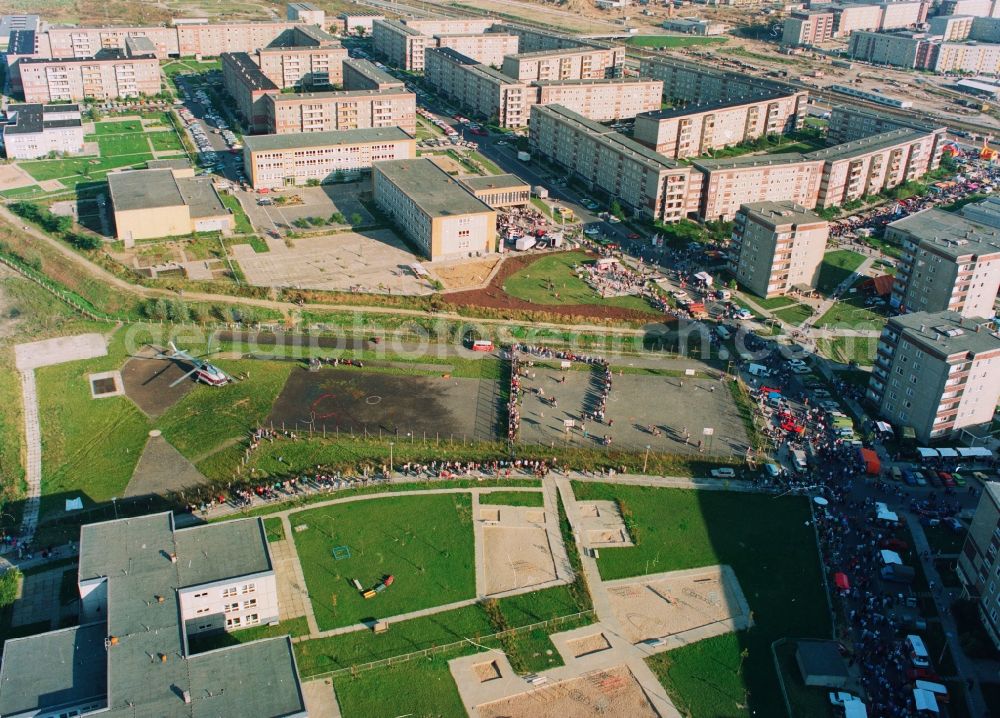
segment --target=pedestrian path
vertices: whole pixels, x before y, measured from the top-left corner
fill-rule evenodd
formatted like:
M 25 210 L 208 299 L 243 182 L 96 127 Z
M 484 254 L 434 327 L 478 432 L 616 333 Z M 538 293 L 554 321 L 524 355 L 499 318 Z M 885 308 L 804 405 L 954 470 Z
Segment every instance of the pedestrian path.
M 41 435 L 35 377 L 33 368 L 19 371 L 21 380 L 24 424 L 25 432 L 25 479 L 27 490 L 22 517 L 20 536 L 22 542 L 28 544 L 33 539 L 38 520 L 41 491 Z

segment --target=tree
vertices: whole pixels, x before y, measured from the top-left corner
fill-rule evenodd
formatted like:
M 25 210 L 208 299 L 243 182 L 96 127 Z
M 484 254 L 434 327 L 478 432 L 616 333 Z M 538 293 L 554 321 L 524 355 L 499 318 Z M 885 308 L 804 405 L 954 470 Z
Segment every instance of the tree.
M 363 221 L 363 216 L 359 213 L 356 212 L 351 214 L 350 221 L 351 225 L 354 226 L 360 225 Z
M 91 251 L 99 248 L 102 243 L 98 237 L 91 235 L 70 232 L 66 234 L 66 239 L 70 244 L 78 249 Z
M 610 206 L 610 210 L 611 214 L 619 219 L 624 219 L 624 212 L 618 200 L 613 200 Z
M 172 321 L 177 322 L 186 322 L 190 320 L 190 311 L 185 303 L 180 299 L 176 299 L 169 305 L 169 316 Z
M 159 321 L 163 321 L 169 318 L 169 309 L 166 301 L 162 296 L 156 300 L 151 309 L 151 314 L 152 318 Z

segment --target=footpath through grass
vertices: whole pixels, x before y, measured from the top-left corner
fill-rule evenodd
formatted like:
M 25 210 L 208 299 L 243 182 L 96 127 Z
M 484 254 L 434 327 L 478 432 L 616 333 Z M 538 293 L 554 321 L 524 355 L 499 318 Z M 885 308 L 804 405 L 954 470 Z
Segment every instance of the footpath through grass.
M 290 516 L 295 542 L 319 628 L 325 630 L 354 624 L 378 617 L 392 616 L 475 597 L 475 556 L 470 494 L 430 494 L 371 499 L 296 512 Z M 352 583 L 356 578 L 366 590 L 388 575 L 394 576 L 394 583 L 372 599 L 365 599 Z M 334 559 L 333 548 L 349 546 L 350 558 Z
M 785 710 L 770 651 L 771 643 L 781 637 L 830 637 L 830 625 L 820 566 L 807 502 L 803 498 L 707 491 L 696 491 L 576 482 L 573 489 L 578 499 L 620 501 L 637 545 L 629 548 L 602 549 L 598 563 L 603 579 L 612 579 L 719 564 L 732 566 L 749 605 L 754 623 L 749 630 L 709 639 L 652 658 L 648 661 L 682 713 L 699 718 L 723 718 L 755 715 L 782 716 Z

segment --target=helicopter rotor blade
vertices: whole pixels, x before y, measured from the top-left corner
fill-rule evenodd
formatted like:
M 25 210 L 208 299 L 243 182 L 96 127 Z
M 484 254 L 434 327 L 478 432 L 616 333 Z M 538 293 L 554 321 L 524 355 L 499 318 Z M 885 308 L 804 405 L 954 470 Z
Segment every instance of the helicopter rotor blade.
M 195 373 L 200 369 L 200 366 L 196 366 L 186 373 L 170 384 L 168 388 L 172 388 L 179 384 L 186 379 Z

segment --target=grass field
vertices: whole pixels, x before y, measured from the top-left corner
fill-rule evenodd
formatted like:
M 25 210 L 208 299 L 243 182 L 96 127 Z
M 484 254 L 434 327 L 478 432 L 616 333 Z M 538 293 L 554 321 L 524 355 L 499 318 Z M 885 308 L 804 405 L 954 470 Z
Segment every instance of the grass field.
M 690 36 L 666 36 L 652 35 L 631 37 L 626 41 L 628 45 L 639 47 L 658 49 L 673 49 L 693 46 L 725 43 L 727 38 Z
M 219 196 L 223 204 L 229 209 L 233 211 L 235 222 L 235 232 L 238 234 L 253 234 L 253 228 L 249 218 L 236 197 L 226 192 L 220 192 Z M 267 244 L 264 244 L 265 249 Z
M 43 181 L 57 179 L 61 180 L 65 179 L 76 180 L 72 184 L 100 179 L 110 170 L 130 166 L 136 166 L 144 164 L 147 160 L 153 157 L 148 150 L 144 152 L 127 155 L 120 155 L 112 157 L 41 160 L 19 163 L 20 167 L 38 181 Z
M 782 637 L 830 637 L 830 626 L 814 534 L 808 523 L 810 515 L 806 499 L 612 485 L 573 483 L 578 499 L 620 500 L 634 532 L 635 547 L 602 550 L 598 563 L 603 579 L 615 579 L 650 573 L 721 564 L 733 566 L 751 610 L 755 626 L 746 631 L 710 639 L 654 657 L 649 662 L 683 714 L 703 718 L 758 715 L 777 716 L 786 714 L 770 653 L 771 642 Z
M 142 123 L 138 120 L 123 120 L 121 121 L 115 121 L 99 122 L 95 123 L 95 133 L 98 135 L 105 135 L 131 133 L 143 133 Z
M 514 297 L 542 305 L 569 305 L 584 304 L 613 306 L 644 311 L 652 311 L 650 305 L 643 299 L 633 296 L 603 298 L 574 273 L 573 266 L 594 261 L 592 257 L 580 252 L 564 252 L 546 256 L 508 278 L 504 285 L 504 291 Z
M 154 150 L 161 152 L 172 151 L 181 151 L 183 148 L 181 141 L 173 131 L 150 132 L 147 136 Z
M 793 305 L 796 301 L 786 296 L 778 296 L 770 298 L 762 298 L 754 296 L 750 296 L 751 300 L 756 304 L 765 309 L 772 311 Z
M 97 140 L 102 157 L 113 157 L 123 155 L 132 155 L 145 153 L 151 150 L 144 134 L 130 133 L 132 134 L 108 135 L 100 135 Z
M 284 529 L 282 521 L 280 517 L 269 517 L 264 519 L 264 523 L 267 541 L 270 542 L 275 542 L 283 540 L 285 537 Z
M 866 258 L 862 255 L 849 250 L 837 250 L 825 254 L 821 267 L 817 283 L 817 289 L 820 293 L 829 295 L 863 263 Z
M 496 491 L 495 491 L 493 492 L 480 494 L 480 504 L 513 506 L 526 507 L 542 507 L 544 504 L 544 494 L 540 492 Z
M 475 563 L 470 494 L 424 495 L 367 500 L 297 512 L 290 517 L 295 541 L 319 627 L 323 630 L 354 624 L 377 617 L 386 617 L 475 597 Z M 351 583 L 355 578 L 367 589 L 386 575 L 395 576 L 394 584 L 372 599 L 364 599 Z M 337 561 L 332 557 L 332 548 L 342 545 L 350 546 L 351 558 Z M 297 527 L 304 524 L 309 528 L 299 531 Z
M 773 311 L 773 315 L 788 323 L 794 325 L 799 325 L 807 319 L 813 314 L 813 310 L 809 306 L 802 304 L 795 304 L 781 309 Z
M 822 355 L 835 361 L 847 364 L 853 361 L 862 366 L 868 366 L 873 365 L 877 348 L 878 337 L 847 336 L 843 337 L 823 338 L 817 339 L 817 347 Z
M 846 298 L 836 302 L 832 307 L 817 320 L 816 326 L 834 326 L 862 330 L 879 330 L 886 324 L 886 318 L 864 305 L 866 295 L 859 290 L 856 294 L 846 295 Z

